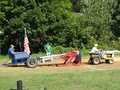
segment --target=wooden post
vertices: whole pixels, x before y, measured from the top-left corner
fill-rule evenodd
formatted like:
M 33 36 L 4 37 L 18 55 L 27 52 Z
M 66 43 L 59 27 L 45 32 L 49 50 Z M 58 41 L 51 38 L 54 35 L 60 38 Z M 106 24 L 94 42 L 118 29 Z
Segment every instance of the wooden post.
M 44 89 L 45 90 L 47 90 L 46 86 Z
M 18 81 L 17 82 L 17 90 L 22 90 L 22 81 L 20 80 Z

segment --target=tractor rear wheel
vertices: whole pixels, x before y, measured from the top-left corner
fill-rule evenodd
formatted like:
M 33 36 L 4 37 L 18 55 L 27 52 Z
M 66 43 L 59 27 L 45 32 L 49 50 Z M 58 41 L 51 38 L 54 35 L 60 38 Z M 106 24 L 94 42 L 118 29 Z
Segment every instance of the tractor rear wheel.
M 100 58 L 96 56 L 97 57 L 93 57 L 92 60 L 92 64 L 97 65 L 100 63 Z
M 28 58 L 26 62 L 27 67 L 31 68 L 35 68 L 37 65 L 37 60 L 34 58 Z
M 88 64 L 93 64 L 92 61 L 93 58 L 91 56 L 88 61 Z
M 26 61 L 25 64 L 24 62 L 25 66 L 27 66 Z
M 90 58 L 88 61 L 88 64 L 92 64 L 92 60 Z

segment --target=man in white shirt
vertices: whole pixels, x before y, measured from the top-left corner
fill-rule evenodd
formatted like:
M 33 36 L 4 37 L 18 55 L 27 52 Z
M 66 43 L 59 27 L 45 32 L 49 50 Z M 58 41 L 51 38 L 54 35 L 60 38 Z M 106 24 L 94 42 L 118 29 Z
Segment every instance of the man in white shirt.
M 91 51 L 91 53 L 93 53 L 99 51 L 97 47 L 98 47 L 98 44 L 95 44 Z
M 94 46 L 91 51 L 91 53 L 98 54 L 102 59 L 103 57 L 101 52 L 98 48 L 98 44 L 94 44 Z

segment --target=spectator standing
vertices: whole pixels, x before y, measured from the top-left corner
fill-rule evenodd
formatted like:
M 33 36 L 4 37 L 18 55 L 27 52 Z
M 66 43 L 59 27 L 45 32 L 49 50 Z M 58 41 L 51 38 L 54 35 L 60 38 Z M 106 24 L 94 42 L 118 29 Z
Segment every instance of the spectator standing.
M 46 52 L 46 55 L 49 56 L 51 55 L 52 49 L 52 48 L 49 43 L 47 43 L 44 48 Z

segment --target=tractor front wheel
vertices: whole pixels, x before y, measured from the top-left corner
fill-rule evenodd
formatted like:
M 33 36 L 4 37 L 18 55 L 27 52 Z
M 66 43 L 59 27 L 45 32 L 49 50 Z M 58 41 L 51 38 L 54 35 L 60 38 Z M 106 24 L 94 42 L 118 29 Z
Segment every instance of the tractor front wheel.
M 105 62 L 109 64 L 113 64 L 114 62 L 114 60 L 112 59 L 108 59 L 110 60 L 105 60 Z
M 28 58 L 26 62 L 27 67 L 31 68 L 35 68 L 37 65 L 37 60 L 34 58 Z
M 114 60 L 113 59 L 109 59 L 108 62 L 109 64 L 113 64 L 114 62 Z

